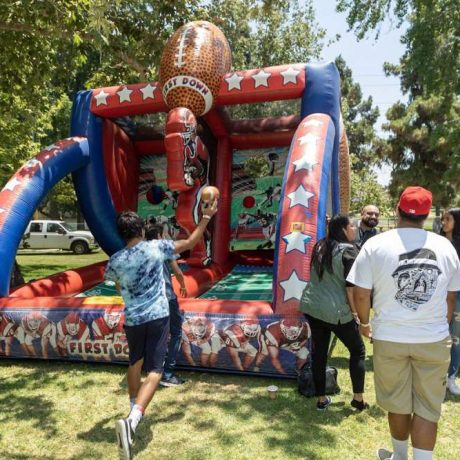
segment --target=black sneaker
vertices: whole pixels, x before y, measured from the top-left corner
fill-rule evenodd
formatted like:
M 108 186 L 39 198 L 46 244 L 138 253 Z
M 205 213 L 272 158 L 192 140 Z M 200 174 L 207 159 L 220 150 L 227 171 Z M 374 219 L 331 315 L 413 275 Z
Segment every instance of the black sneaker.
M 356 409 L 360 412 L 366 409 L 369 409 L 369 404 L 363 401 L 360 401 L 353 399 L 350 404 L 352 407 Z
M 131 460 L 131 448 L 133 443 L 134 437 L 134 432 L 131 426 L 131 423 L 129 419 L 121 419 L 116 422 L 116 431 L 119 454 L 120 459 L 125 460 Z
M 162 377 L 160 381 L 160 386 L 167 387 L 172 387 L 181 385 L 185 383 L 185 380 L 181 378 L 174 375 L 170 376 L 172 377 L 165 379 L 167 378 Z
M 324 411 L 331 405 L 332 401 L 330 397 L 328 396 L 325 397 L 327 398 L 323 401 L 317 401 L 316 407 L 318 411 Z

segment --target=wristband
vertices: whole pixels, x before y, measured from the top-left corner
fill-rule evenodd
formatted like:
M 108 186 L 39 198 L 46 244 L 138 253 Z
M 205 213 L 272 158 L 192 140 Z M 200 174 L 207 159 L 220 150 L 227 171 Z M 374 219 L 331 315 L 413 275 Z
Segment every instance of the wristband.
M 367 324 L 363 323 L 360 323 L 360 326 L 366 328 L 371 326 L 371 324 L 369 323 L 365 323 Z
M 211 220 L 211 216 L 207 215 L 203 215 L 202 218 L 207 220 Z

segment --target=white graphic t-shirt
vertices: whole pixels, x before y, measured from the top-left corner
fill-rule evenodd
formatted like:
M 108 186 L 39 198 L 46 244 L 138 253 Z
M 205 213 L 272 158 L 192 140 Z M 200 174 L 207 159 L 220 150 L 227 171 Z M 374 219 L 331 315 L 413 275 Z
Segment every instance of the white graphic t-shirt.
M 375 236 L 366 242 L 360 252 L 347 278 L 348 281 L 360 287 L 373 290 L 373 301 L 374 317 L 372 321 L 373 337 L 379 340 L 407 343 L 426 343 L 444 340 L 449 334 L 447 319 L 447 291 L 460 291 L 460 263 L 455 249 L 447 238 L 420 229 L 410 228 L 398 228 Z

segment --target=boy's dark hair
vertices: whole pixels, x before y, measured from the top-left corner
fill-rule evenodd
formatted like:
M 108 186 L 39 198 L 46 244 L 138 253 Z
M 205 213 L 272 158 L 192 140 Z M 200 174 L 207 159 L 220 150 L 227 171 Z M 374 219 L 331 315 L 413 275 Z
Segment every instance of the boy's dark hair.
M 163 228 L 161 225 L 155 224 L 147 224 L 145 227 L 145 239 L 148 240 L 160 239 L 163 232 Z
M 132 211 L 123 211 L 118 215 L 116 223 L 118 232 L 125 242 L 126 242 L 133 238 L 142 237 L 142 231 L 144 227 L 144 222 L 142 218 L 138 216 L 138 214 Z
M 420 215 L 416 215 L 404 212 L 401 208 L 398 207 L 398 210 L 400 217 L 406 220 L 419 223 L 427 219 L 427 218 L 429 214 Z

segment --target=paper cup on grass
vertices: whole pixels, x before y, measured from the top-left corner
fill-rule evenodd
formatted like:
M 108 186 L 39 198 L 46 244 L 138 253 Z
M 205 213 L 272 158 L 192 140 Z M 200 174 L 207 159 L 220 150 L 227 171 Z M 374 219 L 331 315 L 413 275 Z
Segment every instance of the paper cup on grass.
M 273 400 L 276 399 L 278 390 L 278 387 L 274 385 L 271 385 L 267 387 L 267 390 L 269 398 Z

